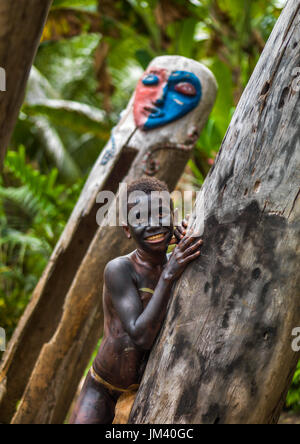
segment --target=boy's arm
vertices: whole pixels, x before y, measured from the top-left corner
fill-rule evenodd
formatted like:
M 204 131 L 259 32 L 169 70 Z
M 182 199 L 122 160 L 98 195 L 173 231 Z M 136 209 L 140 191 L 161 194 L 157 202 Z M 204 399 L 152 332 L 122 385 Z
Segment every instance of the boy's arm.
M 144 311 L 140 296 L 132 278 L 132 267 L 130 263 L 124 262 L 112 261 L 106 268 L 104 278 L 106 287 L 109 293 L 115 308 L 125 330 L 137 347 L 146 350 L 151 349 L 154 341 L 161 326 L 166 310 L 173 283 L 170 279 L 167 280 L 161 277 L 156 287 L 153 296 Z
M 139 347 L 146 350 L 151 349 L 155 339 L 161 327 L 165 315 L 173 284 L 176 279 L 182 274 L 188 263 L 198 257 L 200 253 L 199 249 L 202 242 L 197 239 L 186 236 L 178 245 L 174 250 L 170 260 L 163 271 L 152 297 L 144 311 L 138 291 L 133 281 L 131 264 L 129 262 L 119 259 L 108 264 L 105 271 L 105 285 L 110 294 L 115 308 L 126 332 L 128 333 L 134 343 Z

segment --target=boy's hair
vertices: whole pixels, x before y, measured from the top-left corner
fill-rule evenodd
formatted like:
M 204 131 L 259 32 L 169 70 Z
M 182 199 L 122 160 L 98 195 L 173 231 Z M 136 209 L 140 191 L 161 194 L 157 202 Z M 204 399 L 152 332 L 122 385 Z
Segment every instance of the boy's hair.
M 137 192 L 141 192 L 147 195 L 151 195 L 152 192 L 167 193 L 169 197 L 169 203 L 173 212 L 173 202 L 171 198 L 169 189 L 166 183 L 161 181 L 154 177 L 144 176 L 128 184 L 127 189 L 127 204 L 131 193 Z M 127 220 L 127 207 L 126 209 L 123 204 L 121 212 L 123 220 Z M 122 196 L 120 196 L 120 197 L 122 201 Z M 122 202 L 125 204 L 125 201 Z
M 128 195 L 133 192 L 137 191 L 141 191 L 147 194 L 151 194 L 152 191 L 156 191 L 161 192 L 165 191 L 169 193 L 169 190 L 167 185 L 163 182 L 154 177 L 143 176 L 143 177 L 132 182 L 128 185 L 128 190 L 127 188 Z

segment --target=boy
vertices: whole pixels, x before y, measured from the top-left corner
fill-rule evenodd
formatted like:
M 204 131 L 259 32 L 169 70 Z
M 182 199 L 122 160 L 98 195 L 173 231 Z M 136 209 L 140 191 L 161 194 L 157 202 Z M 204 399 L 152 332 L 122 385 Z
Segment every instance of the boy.
M 126 256 L 117 258 L 107 264 L 104 274 L 103 305 L 104 311 L 104 334 L 100 349 L 91 369 L 88 374 L 70 421 L 71 424 L 111 424 L 114 418 L 116 404 L 121 395 L 128 394 L 137 389 L 141 379 L 152 347 L 164 320 L 173 285 L 191 261 L 199 257 L 202 241 L 194 237 L 184 236 L 185 232 L 182 227 L 174 230 L 174 214 L 171 198 L 167 208 L 159 202 L 158 218 L 153 215 L 152 192 L 169 193 L 166 184 L 154 178 L 145 177 L 133 182 L 128 188 L 128 194 L 140 192 L 139 196 L 133 204 L 128 203 L 127 210 L 137 222 L 127 224 L 122 228 L 128 239 L 133 238 L 138 249 Z M 167 250 L 175 233 L 178 243 L 168 261 Z M 143 220 L 140 213 L 140 207 L 146 208 L 147 220 Z

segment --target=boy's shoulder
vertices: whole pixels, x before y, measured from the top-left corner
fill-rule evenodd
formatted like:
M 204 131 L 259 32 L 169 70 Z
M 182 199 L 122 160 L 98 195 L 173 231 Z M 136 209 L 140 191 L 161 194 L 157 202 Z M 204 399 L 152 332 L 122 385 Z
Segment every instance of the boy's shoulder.
M 117 274 L 116 273 L 124 272 L 128 272 L 132 270 L 132 264 L 128 256 L 122 256 L 114 259 L 107 263 L 106 268 L 105 266 L 104 274 L 105 278 L 117 278 Z

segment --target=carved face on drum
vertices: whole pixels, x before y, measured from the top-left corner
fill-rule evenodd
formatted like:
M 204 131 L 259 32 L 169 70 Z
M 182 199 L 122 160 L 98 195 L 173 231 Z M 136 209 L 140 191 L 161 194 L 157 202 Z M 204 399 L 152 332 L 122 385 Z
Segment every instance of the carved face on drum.
M 185 71 L 177 71 L 169 72 L 164 69 L 159 69 L 151 68 L 142 77 L 137 86 L 134 104 L 134 117 L 137 126 L 145 130 L 153 129 L 175 121 L 187 114 L 198 106 L 202 97 L 202 87 L 200 81 L 196 75 L 191 72 Z

